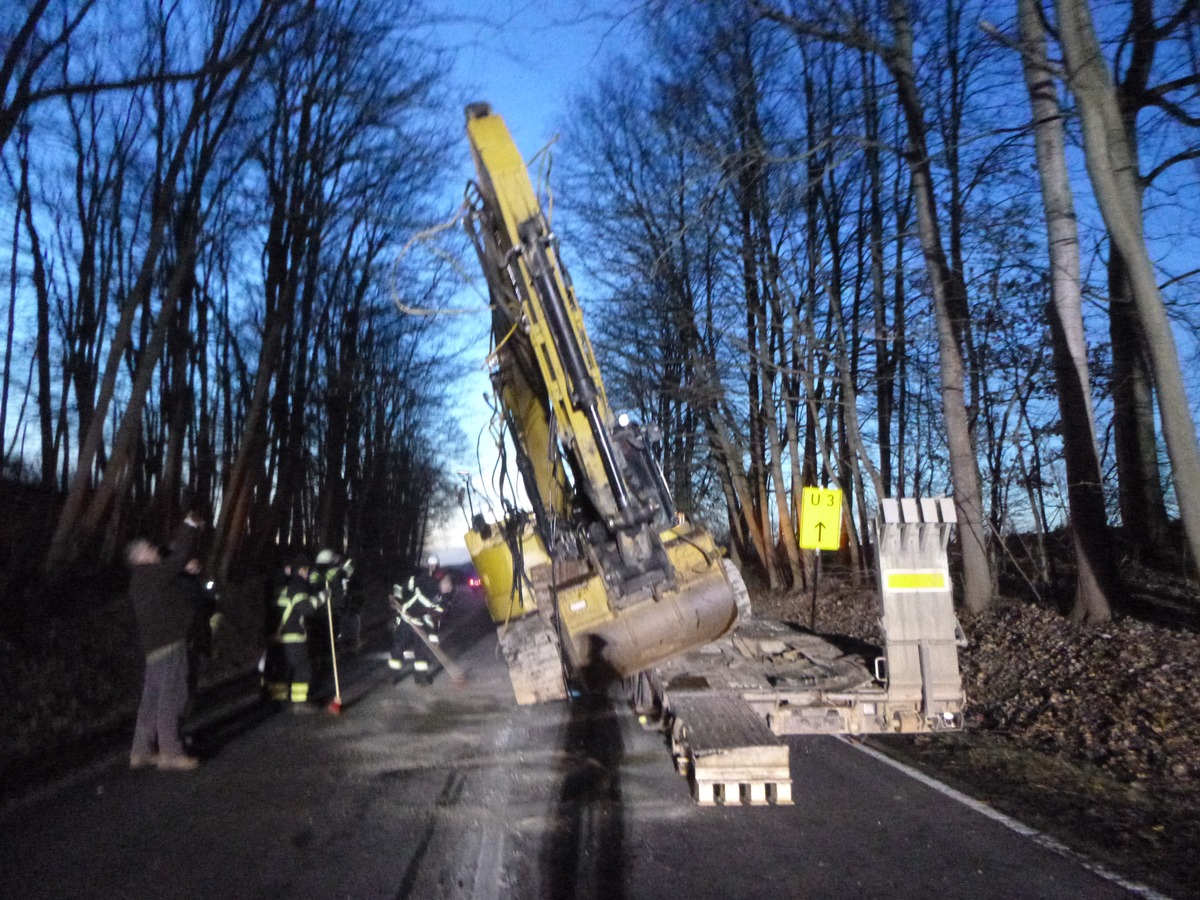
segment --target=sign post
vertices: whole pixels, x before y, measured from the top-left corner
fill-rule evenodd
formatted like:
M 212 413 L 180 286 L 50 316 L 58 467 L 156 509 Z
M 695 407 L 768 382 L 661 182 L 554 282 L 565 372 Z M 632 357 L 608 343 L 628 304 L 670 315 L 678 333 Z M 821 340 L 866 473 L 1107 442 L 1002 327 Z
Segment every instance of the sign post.
M 803 549 L 815 550 L 812 600 L 810 611 L 810 630 L 815 630 L 817 588 L 820 564 L 820 553 L 822 549 L 836 550 L 840 547 L 842 500 L 843 493 L 841 489 L 805 487 L 802 492 L 802 501 L 800 513 L 799 546 Z

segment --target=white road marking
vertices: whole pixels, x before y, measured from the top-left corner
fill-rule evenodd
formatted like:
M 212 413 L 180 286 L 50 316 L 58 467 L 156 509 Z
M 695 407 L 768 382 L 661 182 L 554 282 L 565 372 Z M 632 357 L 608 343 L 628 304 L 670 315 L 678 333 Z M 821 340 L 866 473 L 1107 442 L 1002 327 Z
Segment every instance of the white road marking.
M 1171 898 L 1149 887 L 1126 879 L 1110 871 L 1055 839 L 915 769 L 857 741 L 840 735 L 834 735 L 838 740 L 894 768 L 919 782 L 1052 851 L 1073 861 L 1102 878 L 1148 900 L 1171 900 Z

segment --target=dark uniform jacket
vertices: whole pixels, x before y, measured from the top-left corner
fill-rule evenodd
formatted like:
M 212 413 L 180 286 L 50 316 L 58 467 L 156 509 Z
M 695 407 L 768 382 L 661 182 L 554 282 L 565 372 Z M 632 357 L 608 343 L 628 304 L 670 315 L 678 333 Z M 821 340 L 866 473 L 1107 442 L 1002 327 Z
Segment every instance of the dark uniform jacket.
M 346 575 L 339 563 L 326 566 L 320 566 L 311 571 L 310 578 L 313 593 L 325 592 L 327 601 L 332 604 L 335 611 L 340 611 L 343 606 L 346 589 Z
M 132 566 L 129 593 L 137 624 L 140 644 L 144 653 L 149 654 L 155 650 L 186 639 L 194 611 L 187 595 L 176 579 L 193 556 L 198 538 L 198 529 L 185 523 L 180 529 L 172 543 L 169 554 L 156 563 Z
M 307 578 L 294 573 L 289 580 L 287 585 L 278 595 L 272 623 L 272 640 L 279 643 L 301 643 L 307 641 L 307 619 L 320 608 L 321 604 L 313 593 L 309 592 L 313 590 Z
M 209 621 L 217 611 L 216 602 L 211 592 L 204 587 L 199 577 L 186 571 L 177 576 L 176 583 L 181 593 L 186 599 L 192 612 L 192 616 L 188 631 L 188 648 L 198 658 L 210 658 L 212 650 L 212 626 Z
M 446 573 L 439 569 L 431 573 L 424 569 L 409 578 L 403 589 L 399 617 L 404 621 L 431 630 L 437 630 L 450 595 L 440 594 L 441 582 Z

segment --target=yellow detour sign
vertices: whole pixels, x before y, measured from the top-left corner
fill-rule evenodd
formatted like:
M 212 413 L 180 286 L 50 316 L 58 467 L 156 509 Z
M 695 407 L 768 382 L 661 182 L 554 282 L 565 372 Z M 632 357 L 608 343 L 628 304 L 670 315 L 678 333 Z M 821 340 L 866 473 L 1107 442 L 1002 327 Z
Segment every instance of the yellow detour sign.
M 818 549 L 837 550 L 840 545 L 841 530 L 842 490 L 805 487 L 802 494 L 802 504 L 800 514 L 800 523 L 799 546 L 806 549 Z

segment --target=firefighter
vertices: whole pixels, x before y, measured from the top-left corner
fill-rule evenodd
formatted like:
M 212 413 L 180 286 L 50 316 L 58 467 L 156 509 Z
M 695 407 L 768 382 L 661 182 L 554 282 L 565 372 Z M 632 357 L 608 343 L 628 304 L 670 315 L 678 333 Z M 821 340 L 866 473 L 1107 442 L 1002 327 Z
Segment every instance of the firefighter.
M 315 562 L 309 573 L 310 592 L 322 605 L 328 604 L 322 615 L 332 617 L 336 628 L 342 611 L 345 584 L 340 555 L 327 547 L 318 552 Z M 308 641 L 313 668 L 312 683 L 324 687 L 332 677 L 332 658 L 335 651 L 331 644 L 331 630 L 327 622 L 322 622 L 319 627 L 315 622 Z
M 338 643 L 356 650 L 360 644 L 361 622 L 361 597 L 351 590 L 350 579 L 353 573 L 353 561 L 330 549 L 323 549 L 317 555 L 314 568 L 310 574 L 310 579 L 316 591 L 322 594 L 331 605 Z
M 308 576 L 316 592 L 324 594 L 326 601 L 332 602 L 335 613 L 340 607 L 344 598 L 346 574 L 340 554 L 328 548 L 320 551 L 316 557 L 315 565 Z
M 301 555 L 294 558 L 286 570 L 289 574 L 287 583 L 277 595 L 271 621 L 266 676 L 267 699 L 290 703 L 293 711 L 306 711 L 312 708 L 308 705 L 312 668 L 308 644 L 308 619 L 321 608 L 322 602 L 319 595 L 314 592 L 310 580 L 310 565 L 307 557 Z
M 425 686 L 432 683 L 430 663 L 434 655 L 413 628 L 419 628 L 433 645 L 438 643 L 438 629 L 452 590 L 451 577 L 440 568 L 438 556 L 430 554 L 424 569 L 410 577 L 405 585 L 394 585 L 389 601 L 395 613 L 395 630 L 389 665 L 396 674 L 397 683 L 410 668 L 414 673 L 414 681 L 419 685 Z

